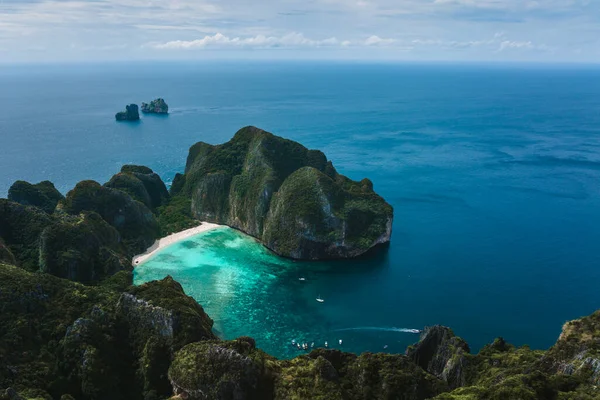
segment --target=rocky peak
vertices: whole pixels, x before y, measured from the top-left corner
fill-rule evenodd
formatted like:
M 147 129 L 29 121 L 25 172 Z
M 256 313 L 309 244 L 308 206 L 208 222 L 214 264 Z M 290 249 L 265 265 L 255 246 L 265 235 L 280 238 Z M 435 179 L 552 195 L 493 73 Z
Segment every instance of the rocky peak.
M 137 105 L 135 104 L 131 104 L 126 106 L 126 110 L 124 111 L 118 112 L 115 116 L 116 120 L 119 121 L 136 121 L 140 119 L 139 116 L 139 110 Z
M 408 348 L 406 353 L 415 363 L 428 372 L 447 382 L 451 388 L 462 386 L 465 382 L 465 370 L 467 363 L 465 355 L 470 352 L 468 344 L 462 339 L 454 335 L 453 331 L 449 328 L 438 325 L 426 328 L 417 344 Z
M 142 102 L 141 109 L 143 113 L 164 114 L 168 114 L 168 110 L 169 108 L 165 100 L 161 98 L 157 98 L 149 103 Z

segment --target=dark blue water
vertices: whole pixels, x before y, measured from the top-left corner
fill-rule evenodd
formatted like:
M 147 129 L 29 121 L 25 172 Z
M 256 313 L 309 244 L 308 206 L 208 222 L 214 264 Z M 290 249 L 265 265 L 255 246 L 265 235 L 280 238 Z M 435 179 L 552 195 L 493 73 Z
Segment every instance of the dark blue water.
M 372 178 L 376 189 L 396 208 L 392 243 L 387 252 L 371 259 L 317 266 L 308 271 L 330 306 L 324 312 L 332 328 L 373 327 L 421 327 L 432 324 L 448 324 L 476 349 L 500 335 L 512 342 L 542 349 L 554 343 L 563 322 L 600 309 L 600 68 L 585 67 L 288 64 L 185 64 L 0 67 L 0 196 L 16 178 L 32 181 L 50 179 L 65 193 L 79 180 L 91 178 L 104 182 L 126 162 L 152 166 L 166 181 L 183 168 L 188 147 L 196 141 L 219 143 L 228 140 L 239 127 L 252 124 L 325 152 L 341 172 L 355 179 Z M 113 114 L 129 102 L 147 101 L 160 96 L 169 102 L 172 112 L 168 118 L 146 117 L 138 124 L 115 123 Z M 399 334 L 390 338 L 391 332 L 355 331 L 356 350 L 373 348 L 396 339 L 402 346 L 415 338 Z M 281 290 L 285 289 L 293 280 L 281 280 Z M 299 319 L 306 311 L 298 307 Z

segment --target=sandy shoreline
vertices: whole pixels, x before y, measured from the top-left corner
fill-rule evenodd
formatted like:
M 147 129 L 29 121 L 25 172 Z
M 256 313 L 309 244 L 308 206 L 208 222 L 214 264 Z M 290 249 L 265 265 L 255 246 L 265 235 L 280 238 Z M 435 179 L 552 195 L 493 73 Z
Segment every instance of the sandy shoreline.
M 202 224 L 196 227 L 169 235 L 160 239 L 156 240 L 154 244 L 143 253 L 133 257 L 132 262 L 132 266 L 138 266 L 146 261 L 154 255 L 158 251 L 170 245 L 188 238 L 197 234 L 218 228 L 224 226 L 207 222 L 202 222 Z

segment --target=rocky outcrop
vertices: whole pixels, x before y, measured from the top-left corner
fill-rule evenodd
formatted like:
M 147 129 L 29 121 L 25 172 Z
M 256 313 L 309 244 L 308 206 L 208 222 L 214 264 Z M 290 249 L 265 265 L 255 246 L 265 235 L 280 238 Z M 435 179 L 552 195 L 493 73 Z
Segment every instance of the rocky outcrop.
M 16 394 L 26 398 L 39 398 L 33 393 L 46 393 L 43 398 L 111 399 L 165 399 L 174 391 L 167 378 L 167 372 L 175 352 L 192 341 L 217 338 L 210 331 L 212 322 L 197 303 L 183 293 L 180 286 L 170 278 L 155 282 L 121 293 L 103 285 L 90 287 L 46 274 L 30 273 L 16 267 L 0 264 L 0 400 L 6 388 L 13 388 Z
M 158 98 L 148 103 L 150 104 L 142 102 L 141 109 L 143 113 L 162 114 L 168 114 L 169 107 L 166 103 L 163 98 Z
M 570 375 L 580 378 L 594 385 L 600 385 L 600 310 L 589 316 L 585 317 L 565 323 L 558 340 L 543 359 L 543 364 L 552 372 L 561 374 Z
M 143 203 L 149 208 L 153 210 L 165 204 L 169 199 L 169 193 L 164 183 L 158 175 L 151 169 L 145 166 L 129 165 L 122 166 L 121 172 L 113 176 L 104 186 L 120 190 L 128 194 L 134 199 Z
M 121 270 L 130 268 L 130 262 L 121 254 L 125 253 L 120 236 L 116 229 L 104 221 L 101 216 L 94 212 L 84 212 L 77 216 L 62 218 L 55 223 L 45 228 L 41 234 L 39 244 L 39 260 L 40 270 L 62 278 L 85 283 L 96 282 Z
M 214 399 L 234 399 L 238 400 L 253 399 L 264 399 L 273 398 L 261 384 L 265 381 L 262 356 L 252 345 L 245 343 L 241 340 L 232 342 L 205 342 L 193 343 L 181 349 L 176 355 L 169 369 L 168 375 L 175 394 L 191 400 Z
M 118 112 L 115 116 L 116 120 L 119 121 L 136 121 L 140 119 L 138 106 L 135 104 L 131 104 L 126 106 L 126 110 L 124 111 Z
M 135 200 L 128 194 L 120 190 L 102 186 L 94 181 L 82 181 L 77 184 L 74 189 L 69 192 L 64 200 L 58 206 L 58 211 L 76 215 L 84 211 L 92 211 L 97 213 L 109 224 L 119 232 L 126 249 L 127 255 L 131 256 L 141 253 L 154 243 L 155 239 L 159 237 L 159 226 L 151 210 L 140 202 Z
M 3 240 L 4 244 L 13 255 L 17 265 L 33 272 L 39 268 L 39 239 L 41 234 L 44 229 L 54 223 L 54 218 L 37 207 L 27 206 L 4 199 L 0 199 L 0 236 Z
M 441 326 L 433 326 L 425 329 L 421 336 L 420 340 L 416 345 L 409 348 L 406 353 L 415 363 L 428 372 L 447 382 L 450 388 L 456 388 L 464 385 L 466 380 L 467 368 L 468 363 L 467 356 L 470 351 L 468 344 L 460 338 L 454 335 L 453 331 L 449 328 Z
M 9 200 L 25 205 L 28 205 L 38 207 L 48 213 L 52 213 L 59 201 L 63 199 L 64 197 L 55 187 L 53 183 L 48 181 L 44 181 L 34 185 L 24 181 L 17 181 L 9 188 L 8 197 Z
M 392 207 L 373 191 L 373 185 L 367 178 L 357 183 L 339 174 L 321 151 L 307 149 L 298 143 L 278 137 L 254 127 L 246 127 L 237 132 L 232 140 L 219 146 L 197 143 L 190 150 L 187 161 L 185 178 L 178 178 L 178 195 L 191 199 L 192 214 L 198 219 L 228 225 L 254 236 L 275 252 L 286 257 L 311 260 L 354 257 L 390 240 L 393 215 Z

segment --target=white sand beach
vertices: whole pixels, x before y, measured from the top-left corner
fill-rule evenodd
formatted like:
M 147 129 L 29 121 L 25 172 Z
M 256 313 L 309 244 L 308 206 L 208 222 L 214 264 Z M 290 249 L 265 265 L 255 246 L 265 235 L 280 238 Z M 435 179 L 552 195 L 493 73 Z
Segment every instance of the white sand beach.
M 147 249 L 144 253 L 134 256 L 132 260 L 132 266 L 139 266 L 153 256 L 155 253 L 164 248 L 175 243 L 186 239 L 197 234 L 218 228 L 224 226 L 207 222 L 202 222 L 199 226 L 175 233 L 157 240 L 155 242 L 152 246 Z

